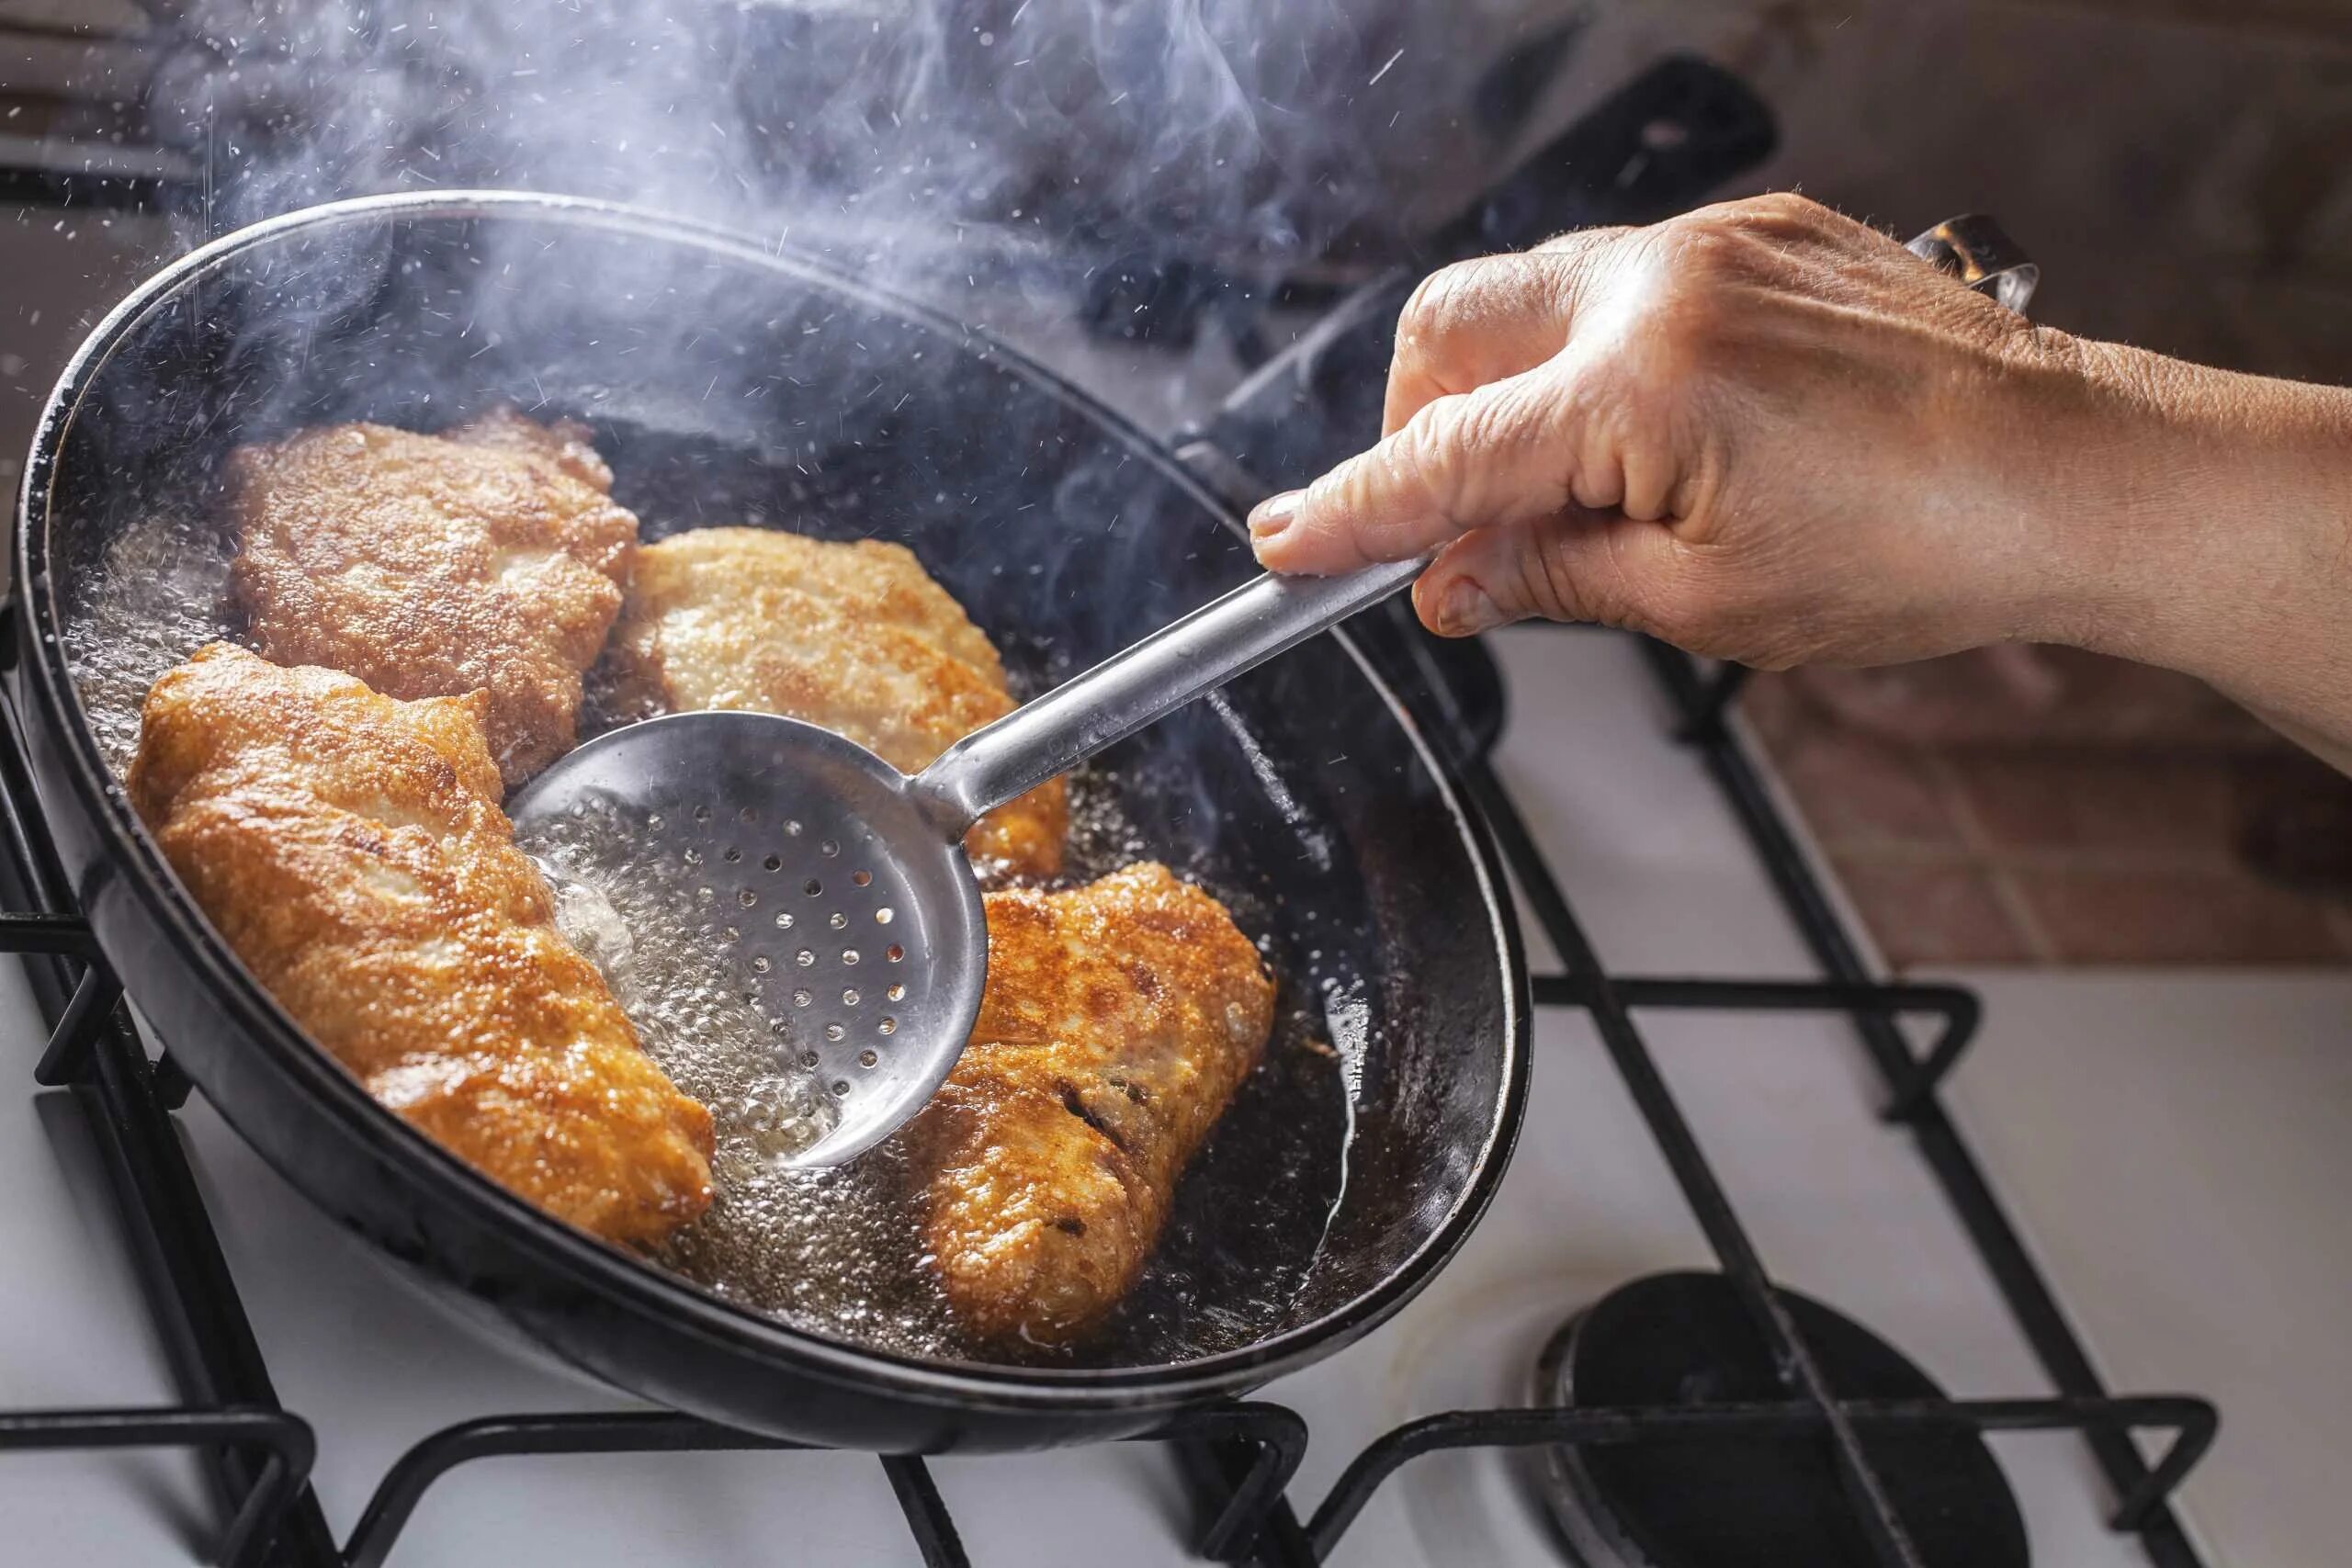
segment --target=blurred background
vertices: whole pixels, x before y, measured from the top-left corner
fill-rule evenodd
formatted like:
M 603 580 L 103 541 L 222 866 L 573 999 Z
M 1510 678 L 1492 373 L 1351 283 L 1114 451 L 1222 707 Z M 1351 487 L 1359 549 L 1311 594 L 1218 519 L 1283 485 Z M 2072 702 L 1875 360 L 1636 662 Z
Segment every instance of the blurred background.
M 2352 14 L 2333 0 L 1678 0 L 1678 4 L 1355 0 L 1309 6 L 1069 0 L 831 0 L 741 5 L 271 4 L 262 0 L 0 0 L 0 477 L 12 481 L 40 395 L 89 321 L 160 257 L 266 213 L 357 191 L 520 184 L 648 200 L 848 260 L 1022 341 L 1155 430 L 1198 417 L 1344 286 L 1415 260 L 1463 200 L 1653 60 L 1692 51 L 1746 82 L 1771 109 L 1778 147 L 1722 193 L 1793 186 L 1904 234 L 1960 210 L 1992 210 L 2045 269 L 2036 314 L 2061 327 L 2259 372 L 2336 380 L 2352 368 Z M 2059 651 L 2005 649 L 1889 671 L 1807 671 L 1758 682 L 1748 712 L 1841 885 L 1892 964 L 2342 964 L 2352 960 L 2352 787 L 2189 681 Z

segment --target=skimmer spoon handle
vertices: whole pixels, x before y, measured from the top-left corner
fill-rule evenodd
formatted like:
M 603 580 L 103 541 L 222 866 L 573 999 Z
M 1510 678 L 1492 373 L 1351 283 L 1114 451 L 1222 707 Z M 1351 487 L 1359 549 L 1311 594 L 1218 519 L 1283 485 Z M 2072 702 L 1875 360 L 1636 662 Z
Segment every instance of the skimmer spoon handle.
M 949 748 L 913 780 L 913 790 L 948 832 L 957 837 L 979 818 L 1298 644 L 1409 586 L 1427 564 L 1426 558 L 1377 565 L 1333 577 L 1261 575 L 1212 601 Z

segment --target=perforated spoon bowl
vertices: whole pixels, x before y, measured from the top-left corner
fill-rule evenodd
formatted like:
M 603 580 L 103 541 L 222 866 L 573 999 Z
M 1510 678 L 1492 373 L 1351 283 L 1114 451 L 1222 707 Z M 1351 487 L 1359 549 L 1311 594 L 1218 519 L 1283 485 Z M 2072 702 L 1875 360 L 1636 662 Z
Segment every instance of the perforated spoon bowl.
M 1329 578 L 1258 577 L 960 741 L 912 777 L 842 736 L 799 720 L 744 711 L 691 711 L 627 726 L 583 744 L 547 770 L 507 804 L 519 835 L 531 839 L 593 811 L 699 856 L 695 897 L 735 911 L 743 978 L 770 1017 L 782 1021 L 786 1054 L 815 1078 L 834 1115 L 829 1130 L 789 1158 L 800 1167 L 840 1165 L 880 1142 L 918 1113 L 956 1064 L 978 1016 L 988 957 L 980 896 L 962 840 L 977 818 L 1320 631 L 1408 586 L 1425 563 L 1417 559 Z

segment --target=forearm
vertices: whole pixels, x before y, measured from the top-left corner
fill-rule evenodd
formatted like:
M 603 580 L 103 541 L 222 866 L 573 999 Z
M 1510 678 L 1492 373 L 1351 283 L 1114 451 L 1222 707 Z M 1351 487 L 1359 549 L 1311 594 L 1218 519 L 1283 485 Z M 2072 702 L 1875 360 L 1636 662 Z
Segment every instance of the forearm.
M 2110 345 L 2081 345 L 2095 398 L 2129 435 L 2086 436 L 2076 474 L 2108 493 L 2084 502 L 2087 550 L 2071 575 L 2083 586 L 2081 614 L 2055 629 L 2060 639 L 2198 675 L 2342 768 L 2352 763 L 2352 390 L 2241 376 Z

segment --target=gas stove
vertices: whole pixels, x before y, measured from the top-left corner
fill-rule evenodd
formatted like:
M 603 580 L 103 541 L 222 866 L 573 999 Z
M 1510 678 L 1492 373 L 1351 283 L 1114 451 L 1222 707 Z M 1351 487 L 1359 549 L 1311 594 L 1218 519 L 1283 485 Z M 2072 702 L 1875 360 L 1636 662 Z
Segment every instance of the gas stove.
M 1521 627 L 1465 646 L 1427 639 L 1399 615 L 1366 633 L 1374 655 L 1421 695 L 1418 717 L 1455 757 L 1507 859 L 1536 973 L 1533 1096 L 1512 1170 L 1462 1255 L 1392 1324 L 1309 1371 L 1125 1443 L 1017 1456 L 923 1460 L 798 1449 L 638 1405 L 458 1311 L 310 1209 L 237 1140 L 144 1039 L 63 896 L 12 732 L 0 754 L 1 947 L 24 956 L 0 974 L 0 1036 L 18 1042 L 18 1089 L 0 1091 L 1 1241 L 15 1262 L 0 1320 L 2 1560 L 104 1564 L 730 1561 L 1332 1563 L 1974 1565 L 2202 1562 L 2171 1496 L 2215 1436 L 2214 1408 L 2190 1394 L 2108 1391 L 1944 1106 L 1980 1015 L 1969 991 L 1875 979 L 1737 717 L 1739 676 L 1619 635 Z M 1551 229 L 1660 216 L 1761 156 L 1770 124 L 1737 85 L 1693 61 L 1670 61 L 1599 108 L 1513 177 L 1340 293 L 1268 287 L 1239 315 L 1216 263 L 1152 256 L 1076 275 L 1085 286 L 1042 313 L 1029 290 L 996 321 L 1080 380 L 1111 385 L 1203 329 L 1224 337 L 1238 385 L 1199 411 L 1203 477 L 1238 500 L 1319 468 L 1375 428 L 1381 334 L 1418 268 Z M 1266 312 L 1327 306 L 1289 352 L 1272 354 Z
M 9 1390 L 0 1438 L 12 1448 L 189 1447 L 210 1461 L 198 1473 L 126 1456 L 0 1464 L 0 1510 L 30 1527 L 1 1557 L 123 1564 L 195 1560 L 241 1543 L 277 1562 L 755 1561 L 784 1546 L 808 1562 L 1170 1562 L 1418 1563 L 2193 1563 L 2200 1561 L 2165 1499 L 2213 1436 L 2213 1409 L 2189 1396 L 2112 1395 L 2101 1388 L 1941 1108 L 1937 1089 L 1975 1018 L 1966 991 L 1813 976 L 1845 938 L 1789 904 L 1827 908 L 1717 691 L 1676 657 L 1619 637 L 1524 629 L 1491 638 L 1513 711 L 1498 747 L 1469 773 L 1508 850 L 1539 954 L 1537 1063 L 1527 1134 L 1494 1207 L 1459 1258 L 1396 1322 L 1312 1371 L 1131 1444 L 1022 1456 L 924 1461 L 801 1451 L 639 1408 L 447 1309 L 285 1189 L 118 1019 L 85 1033 L 62 1092 L 17 1094 L 0 1141 L 12 1192 Z M 69 1004 L 63 964 L 36 957 L 6 999 L 28 1056 Z M 71 950 L 71 919 L 17 919 L 0 929 L 15 947 Z M 38 868 L 39 836 L 10 772 L 7 848 Z M 2079 1454 L 2004 1437 L 2050 1429 L 2083 1435 Z M 1693 954 L 1736 978 L 1690 978 Z M 2151 1466 L 2129 1433 L 2163 1439 Z

